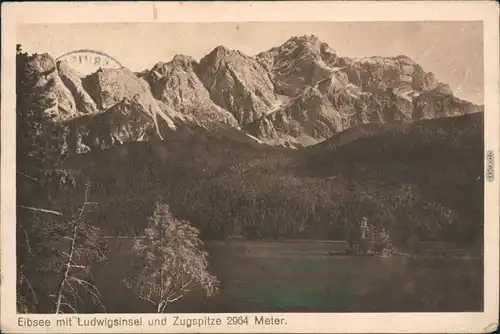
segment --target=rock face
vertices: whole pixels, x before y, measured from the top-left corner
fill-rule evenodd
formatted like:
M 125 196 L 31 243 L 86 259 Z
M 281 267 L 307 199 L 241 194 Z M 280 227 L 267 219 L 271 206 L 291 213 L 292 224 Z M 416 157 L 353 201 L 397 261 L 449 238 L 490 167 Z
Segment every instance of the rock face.
M 330 77 L 319 82 L 313 86 L 305 89 L 303 93 L 292 99 L 284 108 L 277 111 L 264 117 L 258 123 L 264 122 L 267 132 L 262 134 L 250 130 L 251 126 L 247 127 L 253 136 L 272 138 L 274 133 L 283 133 L 296 137 L 305 134 L 320 140 L 328 138 L 332 134 L 342 130 L 346 125 L 351 115 L 355 113 L 354 97 L 344 88 L 344 84 L 333 74 Z
M 83 85 L 90 95 L 96 102 L 98 108 L 102 110 L 108 109 L 125 98 L 132 99 L 136 96 L 141 97 L 153 107 L 152 96 L 148 84 L 144 80 L 139 78 L 131 71 L 125 68 L 117 69 L 112 69 L 108 68 L 104 69 L 101 68 L 96 72 L 88 76 L 83 79 Z
M 388 88 L 403 90 L 409 90 L 424 91 L 431 90 L 437 87 L 438 82 L 433 73 L 427 73 L 416 63 L 408 57 L 404 56 L 399 56 L 395 57 L 371 57 L 354 60 L 346 58 L 344 61 L 346 65 L 341 70 L 346 73 L 350 82 L 368 92 L 376 92 L 384 91 Z
M 338 65 L 339 59 L 335 51 L 330 48 L 328 44 L 321 42 L 315 35 L 309 36 L 293 37 L 281 46 L 273 48 L 269 51 L 258 54 L 256 58 L 271 74 L 277 93 L 288 96 L 293 96 L 299 93 L 306 87 L 314 84 L 330 75 L 332 68 Z
M 240 127 L 236 119 L 231 113 L 215 104 L 210 98 L 210 94 L 196 74 L 198 65 L 195 60 L 187 56 L 177 55 L 169 63 L 158 63 L 144 76 L 150 85 L 153 96 L 157 99 L 162 101 L 168 106 L 186 115 L 190 115 L 202 122 L 208 122 L 225 123 L 236 127 Z
M 316 36 L 293 37 L 282 45 L 257 55 L 257 59 L 270 73 L 277 93 L 293 97 L 287 104 L 279 106 L 259 119 L 244 127 L 250 134 L 269 143 L 288 141 L 289 146 L 303 146 L 298 138 L 313 139 L 317 142 L 326 139 L 335 133 L 363 123 L 408 122 L 421 119 L 455 116 L 480 111 L 480 107 L 454 97 L 449 86 L 438 81 L 434 74 L 423 70 L 421 66 L 407 56 L 387 57 L 374 57 L 354 59 L 340 57 L 326 43 L 322 43 Z
M 445 85 L 444 87 L 439 87 L 421 94 L 413 100 L 414 109 L 413 116 L 413 120 L 429 119 L 458 116 L 482 111 L 482 108 L 466 101 L 460 99 L 448 93 L 448 90 Z
M 43 94 L 46 99 L 51 101 L 51 106 L 44 112 L 55 121 L 67 119 L 78 116 L 80 113 L 78 109 L 74 98 L 70 90 L 64 84 L 59 75 L 54 59 L 50 55 L 46 54 L 35 54 L 31 56 L 27 65 L 35 80 L 35 88 Z
M 115 104 L 109 109 L 102 113 L 75 118 L 67 122 L 70 132 L 68 143 L 69 148 L 69 152 L 80 154 L 88 152 L 95 149 L 102 150 L 108 149 L 129 142 L 146 141 L 153 137 L 157 136 L 155 120 L 143 110 L 143 105 L 136 101 L 125 98 L 123 100 Z
M 82 79 L 79 74 L 63 62 L 56 63 L 48 54 L 37 54 L 30 57 L 27 64 L 27 72 L 34 84 L 34 92 L 38 94 L 38 98 L 50 102 L 50 106 L 45 112 L 50 122 L 60 123 L 63 127 L 69 154 L 87 152 L 93 149 L 103 150 L 126 142 L 146 140 L 153 137 L 162 137 L 162 132 L 176 129 L 176 121 L 187 121 L 181 114 L 176 112 L 162 102 L 154 99 L 147 82 L 137 76 L 127 69 L 102 69 Z
M 81 75 L 79 74 L 73 69 L 65 62 L 57 62 L 57 67 L 59 75 L 64 85 L 68 88 L 72 95 L 75 100 L 76 106 L 78 110 L 82 113 L 86 114 L 90 114 L 97 113 L 98 109 L 96 103 L 92 99 L 86 90 L 83 88 Z
M 107 110 L 125 99 L 128 101 L 133 101 L 135 106 L 140 106 L 139 110 L 149 115 L 156 124 L 160 118 L 164 120 L 170 128 L 175 128 L 175 124 L 171 117 L 165 113 L 165 109 L 160 107 L 160 102 L 154 99 L 150 90 L 148 83 L 144 80 L 138 77 L 131 71 L 125 68 L 119 69 L 101 69 L 83 79 L 83 85 L 90 95 L 96 102 L 98 108 L 102 110 Z
M 303 146 L 299 140 L 290 142 L 289 138 L 308 138 L 309 144 L 312 137 L 316 142 L 321 141 L 330 137 L 334 134 L 359 124 L 372 123 L 384 123 L 388 121 L 408 122 L 412 120 L 412 102 L 398 95 L 392 90 L 387 90 L 378 94 L 356 91 L 334 73 L 312 86 L 307 88 L 279 110 L 264 117 L 244 128 L 253 136 L 271 141 L 287 138 L 290 146 Z
M 238 51 L 233 51 L 221 46 L 219 46 L 201 60 L 199 66 L 199 77 L 209 92 L 212 100 L 221 107 L 229 111 L 236 119 L 241 126 L 255 121 L 275 106 L 277 101 L 273 85 L 266 70 L 254 59 Z

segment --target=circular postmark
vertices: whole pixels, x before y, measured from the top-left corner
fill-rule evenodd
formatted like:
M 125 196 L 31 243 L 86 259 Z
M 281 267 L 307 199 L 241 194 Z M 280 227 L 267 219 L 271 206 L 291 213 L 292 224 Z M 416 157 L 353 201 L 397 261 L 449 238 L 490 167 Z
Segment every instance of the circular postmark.
M 64 61 L 70 66 L 81 74 L 87 75 L 95 72 L 101 68 L 120 68 L 123 66 L 116 59 L 104 53 L 97 51 L 86 49 L 68 52 L 60 56 L 55 60 L 60 61 Z

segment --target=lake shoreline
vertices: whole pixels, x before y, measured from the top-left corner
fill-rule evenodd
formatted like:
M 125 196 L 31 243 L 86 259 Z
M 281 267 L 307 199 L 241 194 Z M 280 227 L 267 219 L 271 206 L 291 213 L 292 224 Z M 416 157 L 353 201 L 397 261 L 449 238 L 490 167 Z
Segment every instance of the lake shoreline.
M 260 242 L 235 240 L 228 243 L 220 241 L 205 241 L 204 249 L 209 253 L 209 271 L 219 279 L 221 291 L 217 296 L 207 297 L 201 292 L 192 293 L 170 306 L 168 313 L 281 312 L 391 312 L 399 311 L 414 312 L 448 312 L 481 311 L 483 287 L 482 261 L 458 256 L 431 257 L 375 256 L 331 256 L 327 252 L 341 252 L 345 249 L 344 241 L 286 242 L 276 240 Z M 117 240 L 112 242 L 109 263 L 95 266 L 93 270 L 96 285 L 103 295 L 102 300 L 109 313 L 149 313 L 153 311 L 148 303 L 138 299 L 122 282 L 129 268 L 132 240 Z M 97 311 L 89 308 L 88 313 Z
M 454 259 L 477 260 L 482 260 L 484 255 L 481 247 L 477 245 L 466 245 L 456 242 L 426 241 L 419 242 L 420 248 L 426 250 L 415 253 L 403 252 L 396 252 L 392 254 L 376 254 L 369 252 L 368 256 L 388 257 L 427 258 L 441 258 Z M 325 256 L 344 256 L 349 257 L 364 256 L 357 254 L 349 254 L 343 251 L 338 251 L 338 246 L 347 245 L 345 240 L 312 239 L 258 239 L 254 240 L 244 239 L 232 239 L 230 240 L 206 240 L 202 242 L 209 248 L 214 247 L 242 246 L 240 247 L 274 247 L 279 248 L 283 245 L 294 245 L 298 246 L 303 245 L 314 245 L 325 249 Z M 337 251 L 330 250 L 330 247 L 337 249 Z M 463 254 L 457 256 L 457 252 Z

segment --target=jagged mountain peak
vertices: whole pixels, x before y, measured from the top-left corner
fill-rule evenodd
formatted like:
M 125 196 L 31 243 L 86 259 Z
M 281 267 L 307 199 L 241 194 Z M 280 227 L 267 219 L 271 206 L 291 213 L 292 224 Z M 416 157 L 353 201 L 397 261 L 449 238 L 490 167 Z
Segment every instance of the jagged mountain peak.
M 197 65 L 198 67 L 198 63 L 193 57 L 186 55 L 180 54 L 176 54 L 168 64 L 170 64 L 173 66 L 179 66 L 183 68 L 192 68 L 196 69 Z
M 22 68 L 18 68 L 17 75 L 22 76 L 33 84 L 33 88 L 41 91 L 45 100 L 49 102 L 43 112 L 43 114 L 54 121 L 58 121 L 72 118 L 81 115 L 81 111 L 78 108 L 74 97 L 71 92 L 62 81 L 57 69 L 56 62 L 53 57 L 46 53 L 34 54 L 28 57 Z
M 192 57 L 184 55 L 175 55 L 171 61 L 157 63 L 144 78 L 149 83 L 154 98 L 161 101 L 170 108 L 186 116 L 191 116 L 204 123 L 209 122 L 224 123 L 236 127 L 240 126 L 232 114 L 215 104 L 211 99 L 208 91 L 198 76 L 199 65 Z
M 391 64 L 395 62 L 400 62 L 400 63 L 412 65 L 417 63 L 413 60 L 413 59 L 407 56 L 403 55 L 400 55 L 396 56 L 388 56 L 390 57 L 382 56 L 370 56 L 366 57 L 354 58 L 352 60 L 359 63 L 367 63 L 377 65 Z
M 131 97 L 137 95 L 145 96 L 148 100 L 152 99 L 149 87 L 146 82 L 130 70 L 127 68 L 123 67 L 121 68 L 101 68 L 95 72 L 83 78 L 82 81 L 84 87 L 96 103 L 99 109 L 106 110 L 117 102 L 121 102 L 124 97 Z
M 433 90 L 441 84 L 434 73 L 425 71 L 418 63 L 409 57 L 402 55 L 392 57 L 375 56 L 358 58 L 343 58 L 344 65 L 341 69 L 348 77 L 350 82 L 360 87 L 364 91 L 375 93 L 384 91 L 389 88 L 392 89 L 411 91 L 417 94 L 424 91 Z
M 169 61 L 158 62 L 150 69 L 135 74 L 127 68 L 113 69 L 102 68 L 84 78 L 66 63 L 56 62 L 47 54 L 36 54 L 30 57 L 31 66 L 37 74 L 38 84 L 47 87 L 46 91 L 55 102 L 48 112 L 60 115 L 54 119 L 65 120 L 86 115 L 91 118 L 100 112 L 110 116 L 100 118 L 114 123 L 118 119 L 117 113 L 137 118 L 137 122 L 157 130 L 156 117 L 163 118 L 172 129 L 176 123 L 188 119 L 204 123 L 224 123 L 236 128 L 242 128 L 259 139 L 270 139 L 281 142 L 298 143 L 301 135 L 309 141 L 322 140 L 341 130 L 363 123 L 406 122 L 425 118 L 446 117 L 477 111 L 477 107 L 454 97 L 450 87 L 438 81 L 434 73 L 425 71 L 416 61 L 405 55 L 387 57 L 377 56 L 358 58 L 341 57 L 327 44 L 314 34 L 290 37 L 282 44 L 252 57 L 222 45 L 216 47 L 198 62 L 189 55 L 177 54 Z M 122 124 L 126 118 L 118 118 Z
M 219 45 L 217 46 L 213 49 L 212 54 L 213 52 L 220 53 L 228 53 L 232 51 L 234 50 L 232 50 L 227 47 L 223 45 Z
M 199 77 L 209 92 L 212 100 L 218 105 L 231 113 L 236 119 L 241 126 L 257 119 L 274 106 L 277 100 L 274 91 L 274 86 L 266 70 L 253 58 L 246 55 L 239 51 L 231 50 L 225 47 L 219 46 L 214 49 L 211 53 L 201 59 L 198 69 L 198 73 Z
M 411 57 L 404 55 L 399 55 L 395 57 L 397 59 L 408 62 L 412 63 L 416 63 L 415 62 Z
M 328 43 L 321 41 L 316 35 L 304 35 L 302 36 L 295 36 L 290 38 L 285 42 L 279 46 L 271 48 L 270 50 L 259 53 L 256 57 L 266 62 L 264 58 L 268 58 L 270 53 L 274 57 L 278 56 L 285 57 L 299 57 L 303 58 L 308 55 L 314 58 L 320 59 L 324 57 L 329 58 L 336 58 L 336 52 L 330 47 Z M 327 59 L 331 61 L 335 59 Z
M 154 65 L 151 70 L 147 71 L 147 73 L 143 76 L 149 81 L 155 81 L 160 79 L 164 77 L 175 68 L 186 71 L 197 71 L 198 64 L 195 59 L 189 56 L 181 54 L 177 54 L 168 62 L 159 62 Z
M 55 60 L 47 53 L 35 53 L 29 57 L 29 61 L 30 65 L 34 70 L 35 71 L 41 74 L 45 75 L 55 70 L 56 66 Z
M 336 53 L 328 44 L 323 42 L 316 35 L 306 35 L 291 38 L 281 45 L 264 52 L 259 53 L 256 57 L 257 61 L 269 72 L 273 80 L 277 93 L 291 97 L 299 93 L 309 85 L 313 85 L 317 82 L 327 77 L 337 65 L 339 58 Z
M 203 63 L 209 62 L 219 61 L 226 58 L 240 58 L 238 57 L 250 58 L 249 56 L 245 54 L 238 50 L 234 50 L 222 45 L 218 45 L 220 46 L 215 47 L 211 52 L 201 59 L 200 64 Z
M 310 52 L 317 54 L 322 58 L 331 54 L 336 55 L 336 51 L 327 43 L 322 41 L 315 35 L 305 35 L 301 36 L 291 37 L 289 40 L 282 45 L 283 46 L 299 45 Z
M 288 39 L 283 45 L 298 44 L 305 44 L 318 45 L 323 42 L 319 39 L 316 35 L 312 34 L 310 35 L 294 36 Z

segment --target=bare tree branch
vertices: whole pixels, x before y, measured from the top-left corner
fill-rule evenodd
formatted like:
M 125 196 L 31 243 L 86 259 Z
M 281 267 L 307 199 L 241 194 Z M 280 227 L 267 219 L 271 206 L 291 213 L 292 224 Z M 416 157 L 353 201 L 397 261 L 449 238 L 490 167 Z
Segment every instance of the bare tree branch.
M 64 303 L 59 304 L 62 306 L 66 306 L 71 309 L 74 313 L 77 313 L 76 309 L 72 306 L 71 305 L 71 304 L 63 302 Z M 60 311 L 59 313 L 64 313 Z
M 62 313 L 61 306 L 69 306 L 75 312 L 75 308 L 69 305 L 68 301 L 65 295 L 66 288 L 70 290 L 76 304 L 76 298 L 82 299 L 71 283 L 73 282 L 91 296 L 93 302 L 101 307 L 105 312 L 105 308 L 100 299 L 100 293 L 96 286 L 84 279 L 76 277 L 76 272 L 72 273 L 71 269 L 82 269 L 86 274 L 91 276 L 89 266 L 74 262 L 88 254 L 99 252 L 98 256 L 105 258 L 105 255 L 101 252 L 98 244 L 91 239 L 93 235 L 92 233 L 88 234 L 84 233 L 85 242 L 89 242 L 96 249 L 87 249 L 77 246 L 77 242 L 79 235 L 81 229 L 89 228 L 82 219 L 88 205 L 98 204 L 97 203 L 88 201 L 89 197 L 89 185 L 86 186 L 84 202 L 78 210 L 78 213 L 74 219 L 68 223 L 72 225 L 72 231 L 71 236 L 64 238 L 71 241 L 68 252 L 58 252 L 67 256 L 64 266 L 64 273 L 60 282 L 55 303 L 55 314 Z M 83 251 L 80 254 L 79 250 Z
M 16 173 L 27 178 L 36 182 L 40 183 L 41 182 L 37 179 L 31 176 L 30 176 L 27 174 L 17 171 Z
M 57 296 L 55 309 L 55 313 L 58 314 L 60 310 L 62 294 L 63 294 L 64 285 L 65 285 L 68 278 L 71 264 L 73 257 L 76 239 L 76 235 L 78 227 L 78 226 L 75 220 L 74 225 L 75 223 L 73 230 L 73 238 L 71 242 L 70 250 L 68 258 L 66 265 L 66 269 L 63 278 L 60 283 Z
M 34 299 L 36 305 L 38 303 L 35 292 L 31 284 L 28 279 L 27 279 L 25 275 L 21 274 L 23 278 L 26 282 L 32 294 L 33 299 Z
M 70 276 L 68 280 L 73 281 L 80 285 L 86 291 L 93 297 L 94 302 L 96 302 L 102 307 L 104 311 L 106 310 L 103 304 L 101 303 L 99 291 L 98 290 L 96 286 L 85 280 Z
M 32 252 L 29 240 L 27 231 L 26 230 L 23 226 L 19 225 L 22 228 L 25 235 L 26 245 L 27 243 L 27 249 L 30 254 L 32 254 Z
M 29 210 L 41 212 L 48 213 L 60 216 L 64 216 L 65 215 L 61 213 L 56 211 L 52 210 L 45 209 L 32 207 L 21 205 L 17 205 L 17 207 L 22 208 Z
M 141 299 L 145 300 L 149 302 L 154 305 L 157 305 L 157 303 L 143 295 L 139 293 L 134 294 Z

